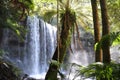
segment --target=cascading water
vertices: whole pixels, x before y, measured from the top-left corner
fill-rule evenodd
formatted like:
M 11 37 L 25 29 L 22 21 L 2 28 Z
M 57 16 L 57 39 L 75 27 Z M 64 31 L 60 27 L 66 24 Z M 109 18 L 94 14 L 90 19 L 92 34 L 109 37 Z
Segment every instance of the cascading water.
M 6 54 L 5 54 L 4 58 L 9 61 L 14 63 L 21 69 L 23 69 L 24 73 L 25 73 L 37 79 L 44 79 L 44 77 L 47 71 L 49 66 L 49 62 L 55 50 L 56 44 L 56 33 L 57 29 L 49 24 L 40 19 L 35 16 L 31 17 L 28 17 L 27 20 L 27 34 L 24 43 L 20 41 L 19 40 L 16 36 L 15 33 L 8 29 L 6 29 L 3 31 L 3 35 L 2 42 L 0 46 L 0 48 L 4 50 Z M 71 45 L 73 53 L 69 52 L 67 53 L 70 53 L 66 55 L 66 59 L 65 60 L 66 64 L 70 63 L 74 63 L 86 66 L 87 65 L 90 63 L 94 62 L 94 54 L 93 49 L 94 43 L 93 36 L 90 35 L 92 34 L 87 33 L 83 30 L 81 30 L 80 37 L 82 44 L 83 49 L 82 51 L 79 47 L 80 44 L 76 43 L 78 45 Z M 120 62 L 120 59 L 118 55 L 120 55 L 119 48 L 120 46 L 111 48 L 112 60 L 117 61 L 115 62 Z M 62 73 L 64 71 L 66 76 L 67 74 L 72 77 L 71 78 L 72 79 L 73 79 L 75 71 L 73 68 L 73 74 L 71 74 L 69 75 L 69 70 L 67 69 L 69 68 L 68 66 L 66 71 L 63 67 Z M 68 80 L 70 80 L 70 78 L 69 77 Z M 116 55 L 117 53 L 117 57 Z
M 79 41 L 76 34 L 74 34 L 74 37 L 75 39 L 72 38 L 71 46 L 71 50 L 69 50 L 67 56 L 66 55 L 67 60 L 66 58 L 67 62 L 66 61 L 65 66 L 66 64 L 68 65 L 66 70 L 63 68 L 62 72 L 66 75 L 66 79 L 69 80 L 74 80 L 72 79 L 77 80 L 82 80 L 81 77 L 81 76 L 75 78 L 77 72 L 75 72 L 79 70 L 79 67 L 76 65 L 86 66 L 93 62 L 94 62 L 94 54 L 93 45 L 94 47 L 93 43 L 94 45 L 93 37 L 90 33 L 86 33 L 84 30 L 80 29 L 80 36 L 82 37 L 78 38 L 81 40 Z M 93 80 L 91 79 L 83 79 L 86 80 Z
M 28 30 L 27 28 L 28 32 L 26 36 L 26 40 L 25 43 L 26 41 L 25 46 L 26 51 L 25 55 L 26 55 L 24 59 L 25 59 L 24 63 L 25 61 L 25 65 L 26 69 L 28 69 L 27 73 L 32 74 L 30 73 L 35 74 L 39 74 L 40 73 L 39 70 L 39 58 L 40 54 L 39 56 L 40 52 L 40 43 L 39 36 L 40 38 L 39 33 L 39 19 L 35 17 L 34 16 L 32 20 L 29 16 L 27 22 Z
M 42 20 L 35 16 L 31 17 L 28 16 L 27 21 L 27 33 L 24 44 L 22 46 L 19 42 L 17 38 L 14 39 L 13 37 L 9 38 L 10 37 L 9 35 L 11 34 L 7 33 L 6 33 L 4 37 L 5 41 L 3 39 L 3 42 L 7 44 L 6 45 L 7 48 L 3 50 L 10 52 L 12 52 L 8 54 L 10 55 L 6 55 L 8 59 L 12 62 L 17 64 L 22 70 L 23 68 L 24 73 L 28 74 L 31 77 L 33 77 L 37 79 L 44 79 L 44 77 L 46 73 L 49 66 L 49 62 L 51 58 L 53 53 L 54 53 L 56 44 L 56 33 L 57 29 L 53 26 L 49 25 L 51 24 L 46 23 Z M 70 63 L 75 63 L 79 62 L 82 65 L 88 64 L 89 59 L 88 56 L 89 55 L 91 55 L 84 52 L 84 53 L 78 49 L 76 49 L 74 48 L 73 53 L 69 54 L 68 53 L 66 57 L 70 60 L 65 60 L 67 61 Z M 17 42 L 16 45 L 11 45 L 11 41 L 13 42 Z M 83 40 L 85 43 L 89 41 L 84 41 L 87 39 Z M 21 53 L 22 54 L 18 55 L 18 52 Z M 17 46 L 19 48 L 14 48 Z M 10 50 L 14 49 L 13 50 L 13 51 Z M 82 59 L 81 57 L 82 54 Z M 75 46 L 71 46 L 73 47 Z M 17 52 L 15 52 L 16 50 Z M 83 56 L 84 54 L 84 58 Z M 10 39 L 12 40 L 9 40 Z M 91 54 L 91 51 L 90 52 Z M 64 70 L 63 71 L 64 73 Z M 69 73 L 69 70 L 68 71 Z
M 45 76 L 44 72 L 45 74 L 48 68 L 48 65 L 53 53 L 54 53 L 55 48 L 56 36 L 56 29 L 55 27 L 50 25 L 51 24 L 46 23 L 42 20 L 39 19 L 35 16 L 31 17 L 28 17 L 27 19 L 27 23 L 28 29 L 27 27 L 28 32 L 26 36 L 25 47 L 24 63 L 24 66 L 26 66 L 22 69 L 25 70 L 25 73 L 29 74 L 31 77 L 40 78 L 42 77 L 39 75 L 44 74 L 44 76 Z M 43 78 L 43 75 L 42 76 Z

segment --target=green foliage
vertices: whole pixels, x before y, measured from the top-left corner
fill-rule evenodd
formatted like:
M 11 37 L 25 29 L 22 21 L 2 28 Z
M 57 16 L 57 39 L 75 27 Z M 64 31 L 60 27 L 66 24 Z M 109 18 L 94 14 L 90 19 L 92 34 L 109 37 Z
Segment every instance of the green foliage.
M 110 40 L 110 42 L 109 46 L 115 46 L 120 44 L 120 32 L 113 32 L 109 34 L 102 37 L 102 38 L 99 42 L 95 44 L 95 50 L 98 50 L 102 48 L 103 47 L 105 47 L 101 45 L 106 41 Z
M 23 35 L 24 35 L 26 31 L 25 31 L 24 27 L 19 24 L 22 20 L 23 22 L 26 16 L 29 12 L 30 9 L 31 11 L 34 7 L 33 2 L 32 0 L 1 0 L 0 3 L 0 27 L 4 28 L 8 28 L 12 30 L 18 35 L 20 39 L 23 39 Z
M 82 79 L 91 78 L 99 80 L 105 79 L 108 80 L 119 80 L 120 72 L 120 64 L 113 63 L 109 64 L 105 64 L 98 62 L 94 63 L 93 63 L 85 67 L 79 67 L 79 70 L 77 70 L 78 73 L 76 75 L 74 79 L 80 76 L 81 76 Z
M 56 2 L 56 0 L 36 0 L 35 2 L 41 3 L 39 2 L 44 2 L 47 3 L 45 2 L 51 3 L 52 2 Z
M 33 9 L 34 8 L 32 0 L 11 0 L 13 1 L 5 0 L 1 0 L 0 5 L 0 15 L 1 13 L 0 19 L 4 21 L 4 22 L 8 21 L 6 20 L 9 19 L 13 21 L 17 21 L 16 22 L 24 17 L 28 12 L 28 11 Z M 1 25 L 0 25 L 0 26 L 5 27 Z
M 120 0 L 107 0 L 108 9 L 108 13 L 110 18 L 111 30 L 114 31 L 118 31 L 120 29 L 119 25 L 120 27 L 120 22 L 119 24 L 120 18 L 119 19 L 120 13 L 119 15 L 120 11 Z
M 11 68 L 14 73 L 17 77 L 20 77 L 20 75 L 22 72 L 19 68 L 11 64 L 12 66 L 12 68 Z
M 51 60 L 51 65 L 54 65 L 59 67 L 60 65 L 60 63 L 59 62 L 55 60 Z
M 43 16 L 44 20 L 48 22 L 50 22 L 52 16 L 53 18 L 54 16 L 57 12 L 54 10 L 49 10 L 51 11 L 47 11 Z
M 56 11 L 57 4 L 57 0 L 36 0 L 34 1 L 35 7 L 33 13 L 42 17 L 43 17 L 43 19 L 49 22 L 51 18 L 49 17 L 53 17 L 51 14 L 58 11 Z M 48 16 L 49 11 L 50 13 Z M 53 12 L 52 13 L 52 11 L 53 11 Z M 46 18 L 46 16 L 47 16 L 47 17 Z M 47 18 L 48 17 L 50 18 Z
M 0 51 L 0 58 L 2 58 L 2 57 L 4 53 L 4 52 L 1 48 Z
M 23 3 L 23 5 L 27 8 L 25 9 L 30 9 L 30 10 L 34 9 L 34 5 L 33 0 L 17 0 L 22 3 Z
M 120 43 L 120 32 L 115 32 L 117 33 L 113 32 L 111 38 L 111 45 L 114 46 L 119 45 Z
M 81 27 L 86 27 L 86 30 L 88 28 L 91 23 L 92 25 L 92 17 L 90 13 L 91 11 L 92 13 L 91 8 L 91 6 L 88 1 L 85 2 L 86 1 L 79 0 L 58 0 L 58 3 L 58 4 L 57 3 L 57 2 L 53 2 L 56 3 L 51 5 L 52 4 L 49 5 L 48 3 L 46 6 L 42 7 L 40 7 L 42 12 L 44 12 L 43 15 L 46 16 L 46 14 L 51 14 L 51 11 L 56 12 L 57 14 L 57 12 L 58 11 L 58 16 L 59 15 L 60 15 L 65 12 L 65 9 L 68 5 L 70 9 L 70 10 L 75 13 L 76 17 L 76 18 L 77 21 L 75 21 L 81 25 L 83 26 Z M 49 16 L 49 18 L 47 19 L 50 19 L 50 17 L 52 18 L 56 16 L 56 14 L 54 16 L 52 15 L 51 17 L 51 15 L 47 15 L 47 18 Z M 58 10 L 57 10 L 57 5 L 58 5 Z M 86 2 L 87 2 L 88 5 L 86 5 Z M 85 5 L 87 6 L 82 6 Z M 50 21 L 50 20 L 46 20 L 49 21 Z M 47 10 L 46 8 L 47 6 Z

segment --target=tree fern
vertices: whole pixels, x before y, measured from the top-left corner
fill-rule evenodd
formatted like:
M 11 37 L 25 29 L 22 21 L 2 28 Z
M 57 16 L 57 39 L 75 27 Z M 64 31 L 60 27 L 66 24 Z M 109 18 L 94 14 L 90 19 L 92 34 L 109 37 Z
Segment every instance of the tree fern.
M 91 9 L 90 4 L 88 7 L 88 5 L 83 7 L 82 5 L 84 5 L 84 1 L 80 0 L 69 0 L 70 1 L 67 0 L 59 0 L 59 14 L 63 13 L 65 9 L 65 7 L 69 5 L 69 7 L 74 13 L 75 11 L 77 22 L 78 23 L 81 25 L 83 26 L 81 27 L 88 27 L 88 24 L 92 24 L 92 15 L 88 13 L 92 12 L 91 11 Z M 51 10 L 51 7 L 49 10 L 49 5 L 47 5 L 48 7 L 47 11 L 46 10 L 43 14 L 44 17 L 46 14 L 47 13 L 48 15 L 49 11 L 51 15 L 51 11 L 55 11 L 57 7 L 55 7 L 56 4 L 51 5 L 54 6 Z M 42 12 L 43 12 L 43 8 L 45 7 L 41 7 Z M 49 15 L 46 16 L 51 16 L 52 19 L 54 17 L 50 15 Z M 69 3 L 66 2 L 68 1 Z M 68 5 L 65 4 L 67 3 Z

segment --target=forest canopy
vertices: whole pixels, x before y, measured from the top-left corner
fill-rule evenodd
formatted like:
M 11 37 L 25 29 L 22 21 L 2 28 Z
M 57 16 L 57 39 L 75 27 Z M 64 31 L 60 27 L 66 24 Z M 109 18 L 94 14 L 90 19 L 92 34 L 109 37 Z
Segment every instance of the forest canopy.
M 1 14 L 0 19 L 0 27 L 4 27 L 2 28 L 6 27 L 13 28 L 13 26 L 16 26 L 18 21 L 19 23 L 25 16 L 26 15 L 30 12 L 29 11 L 33 9 L 34 8 L 33 1 L 31 0 L 1 0 L 0 3 L 0 16 Z

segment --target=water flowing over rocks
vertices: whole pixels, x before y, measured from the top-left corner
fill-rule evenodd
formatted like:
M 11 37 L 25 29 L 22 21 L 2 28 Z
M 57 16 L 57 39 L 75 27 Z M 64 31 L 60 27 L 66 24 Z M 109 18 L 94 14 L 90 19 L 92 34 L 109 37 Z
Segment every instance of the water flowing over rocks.
M 44 76 L 48 68 L 50 59 L 51 59 L 53 54 L 55 50 L 56 42 L 56 33 L 57 29 L 53 26 L 52 26 L 49 24 L 40 19 L 35 16 L 33 17 L 28 17 L 27 20 L 27 26 L 28 26 L 27 28 L 28 32 L 26 36 L 25 45 L 25 50 L 24 61 L 23 61 L 25 66 L 24 69 L 26 73 L 27 71 L 27 74 L 32 75 L 39 75 L 40 77 L 40 74 L 44 74 Z
M 4 29 L 3 31 L 3 35 L 1 39 L 0 50 L 1 48 L 4 52 L 4 59 L 13 63 L 21 69 L 23 70 L 24 74 L 28 74 L 30 76 L 36 77 L 36 75 L 40 75 L 38 76 L 43 79 L 47 70 L 49 65 L 49 61 L 50 61 L 55 49 L 56 43 L 56 31 L 57 31 L 56 27 L 51 25 L 47 23 L 35 16 L 30 17 L 29 15 L 27 18 L 26 24 L 27 26 L 27 34 L 25 36 L 25 41 L 23 42 L 20 40 L 19 39 L 15 33 L 9 29 Z
M 4 52 L 3 58 L 8 61 L 12 62 L 13 63 L 23 71 L 23 73 L 22 80 L 44 80 L 45 75 L 47 70 L 49 66 L 49 63 L 54 52 L 56 45 L 56 32 L 57 30 L 55 26 L 51 26 L 51 25 L 47 23 L 35 16 L 31 17 L 29 15 L 26 22 L 27 28 L 26 26 L 27 32 L 27 33 L 25 36 L 25 40 L 24 42 L 20 40 L 14 32 L 8 29 L 1 30 L 3 33 L 0 34 L 0 50 L 1 48 Z M 94 62 L 94 48 L 93 50 L 94 44 L 94 39 L 91 33 L 86 32 L 82 29 L 80 29 L 80 38 L 79 38 L 81 41 L 83 49 L 79 48 L 80 44 L 78 43 L 78 39 L 76 39 L 76 41 L 75 46 L 73 39 L 71 44 L 72 52 L 69 50 L 68 50 L 63 64 L 61 69 L 60 70 L 62 73 L 68 77 L 73 77 L 70 79 L 73 79 L 74 74 L 71 74 L 69 75 L 71 67 L 71 64 L 74 63 L 85 66 L 93 62 Z M 0 68 L 4 70 L 10 72 L 14 77 L 14 74 L 9 71 L 9 67 L 8 69 L 3 63 L 1 64 L 0 62 Z M 120 61 L 120 58 L 115 58 L 118 57 L 114 54 L 111 55 L 115 55 L 112 58 L 113 60 L 116 59 L 115 61 Z M 116 48 L 111 51 L 113 53 L 119 53 L 116 49 Z M 2 74 L 0 74 L 0 80 L 2 77 L 3 79 L 6 80 L 8 79 L 3 78 L 1 75 L 4 75 Z M 75 68 L 73 68 L 71 72 L 75 73 Z M 11 75 L 8 75 L 4 74 L 5 75 L 9 77 Z M 9 80 L 16 80 L 18 79 L 10 79 Z M 3 70 L 2 72 L 4 72 Z M 76 36 L 77 38 L 77 35 Z
M 15 34 L 15 33 L 7 29 L 3 30 L 3 35 L 2 42 L 1 46 L 2 48 L 5 52 L 4 58 L 7 60 L 12 62 L 21 69 L 23 70 L 23 74 L 26 74 L 30 77 L 24 78 L 28 80 L 32 79 L 34 80 L 34 78 L 38 80 L 40 79 L 44 79 L 46 73 L 49 66 L 49 63 L 54 52 L 56 45 L 56 31 L 57 31 L 56 27 L 52 26 L 51 25 L 47 23 L 35 16 L 32 17 L 28 16 L 27 19 L 26 23 L 27 27 L 26 26 L 27 32 L 27 33 L 25 36 L 25 41 L 23 42 L 20 41 Z M 70 65 L 72 63 L 74 63 L 82 65 L 87 65 L 92 62 L 94 61 L 93 55 L 94 57 L 93 46 L 93 36 L 91 36 L 91 34 L 83 32 L 85 30 L 81 30 L 80 37 L 81 35 L 80 39 L 82 43 L 84 50 L 81 50 L 78 43 L 75 43 L 78 45 L 74 45 L 73 41 L 71 45 L 73 52 L 72 54 L 68 49 L 66 57 L 64 61 L 65 68 L 64 66 L 60 71 L 66 75 L 66 77 L 69 73 Z M 72 74 L 71 76 L 73 76 Z

